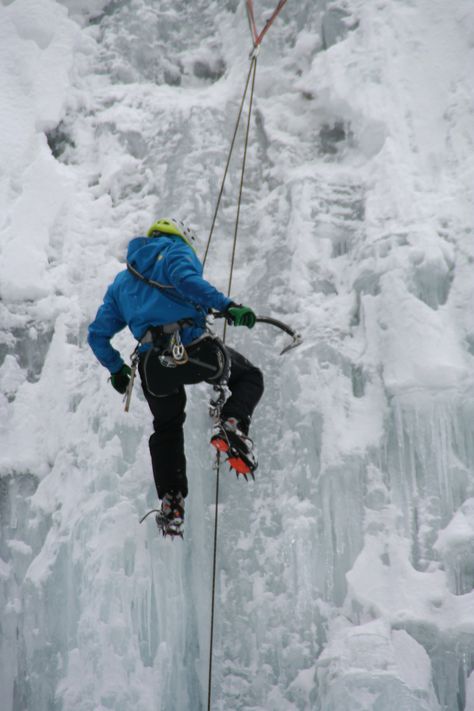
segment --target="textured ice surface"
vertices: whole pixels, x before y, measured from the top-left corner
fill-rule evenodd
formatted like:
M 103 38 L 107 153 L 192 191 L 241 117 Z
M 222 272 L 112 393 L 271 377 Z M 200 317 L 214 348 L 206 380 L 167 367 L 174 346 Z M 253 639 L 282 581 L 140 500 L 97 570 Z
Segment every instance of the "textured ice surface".
M 281 359 L 276 354 L 285 339 L 267 326 L 229 333 L 229 341 L 264 368 L 267 388 L 252 427 L 261 460 L 256 483 L 247 485 L 221 471 L 212 698 L 212 711 L 472 711 L 474 707 L 474 492 L 473 150 L 473 10 L 471 0 L 392 2 L 290 0 L 267 36 L 261 51 L 233 289 L 234 298 L 291 323 L 304 334 L 304 345 Z M 0 3 L 0 191 L 0 685 L 5 711 L 198 711 L 207 707 L 211 573 L 215 493 L 205 385 L 190 390 L 186 434 L 190 481 L 184 542 L 160 540 L 151 520 L 139 527 L 138 518 L 155 503 L 147 446 L 152 421 L 137 387 L 128 416 L 85 343 L 86 331 L 107 285 L 122 265 L 127 241 L 161 214 L 188 217 L 204 237 L 208 230 L 248 64 L 249 36 L 243 2 L 18 0 Z M 219 288 L 226 289 L 239 177 L 238 159 L 233 161 L 206 273 Z M 274 1 L 254 2 L 259 26 L 274 7 Z M 134 346 L 125 332 L 115 340 L 125 357 Z
M 408 711 L 417 711 L 440 708 L 435 696 L 431 679 L 431 667 L 429 658 L 423 647 L 404 631 L 390 630 L 390 626 L 379 620 L 359 626 L 344 626 L 333 631 L 332 639 L 320 656 L 317 664 L 318 694 L 315 698 L 314 707 L 327 710 L 347 708 L 360 710 L 370 708 L 386 711 L 401 709 Z M 319 705 L 324 698 L 324 706 Z

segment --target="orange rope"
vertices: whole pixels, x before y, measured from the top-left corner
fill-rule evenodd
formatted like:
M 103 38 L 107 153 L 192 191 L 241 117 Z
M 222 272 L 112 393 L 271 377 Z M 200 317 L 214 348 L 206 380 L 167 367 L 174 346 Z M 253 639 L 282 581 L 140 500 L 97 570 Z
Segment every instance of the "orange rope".
M 254 15 L 253 0 L 247 0 L 246 5 L 250 28 L 255 48 L 260 45 L 265 35 L 284 6 L 288 0 L 280 0 L 277 6 L 263 28 L 260 33 L 258 33 Z

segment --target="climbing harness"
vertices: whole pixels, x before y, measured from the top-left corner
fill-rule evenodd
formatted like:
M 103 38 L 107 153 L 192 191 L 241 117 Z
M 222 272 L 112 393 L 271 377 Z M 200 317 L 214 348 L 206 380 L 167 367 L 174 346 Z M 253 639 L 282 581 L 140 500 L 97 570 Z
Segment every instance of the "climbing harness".
M 172 368 L 186 364 L 189 360 L 188 354 L 181 340 L 180 333 L 180 329 L 184 326 L 188 326 L 193 324 L 192 319 L 182 319 L 182 320 L 161 326 L 151 327 L 147 330 L 139 340 L 138 344 L 130 356 L 131 364 L 131 370 L 130 379 L 125 394 L 124 400 L 125 404 L 124 408 L 125 412 L 129 412 L 131 399 L 136 376 L 136 372 L 140 358 L 140 346 L 152 344 L 152 348 L 156 348 L 158 343 L 165 344 L 166 342 L 166 347 L 162 349 L 159 359 L 163 366 Z
M 213 386 L 223 381 L 227 382 L 230 372 L 230 358 L 225 347 L 218 336 L 207 331 L 185 347 L 186 369 L 181 369 L 182 361 L 175 362 L 172 352 L 167 345 L 160 342 L 139 354 L 140 372 L 148 392 L 155 397 L 163 397 L 182 385 L 191 385 L 205 381 Z

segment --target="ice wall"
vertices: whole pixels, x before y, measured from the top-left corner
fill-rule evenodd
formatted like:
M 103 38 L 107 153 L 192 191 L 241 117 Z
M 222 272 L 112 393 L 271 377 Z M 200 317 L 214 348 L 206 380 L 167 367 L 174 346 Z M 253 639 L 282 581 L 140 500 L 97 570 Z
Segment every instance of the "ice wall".
M 473 412 L 472 217 L 473 10 L 469 1 L 415 0 L 411 3 L 290 1 L 266 39 L 259 58 L 255 107 L 233 294 L 259 311 L 288 320 L 305 335 L 304 346 L 279 359 L 280 336 L 263 326 L 251 333 L 232 332 L 229 341 L 263 367 L 268 387 L 252 426 L 261 459 L 256 483 L 247 485 L 221 472 L 212 709 L 355 711 L 468 711 L 474 707 Z M 159 539 L 151 521 L 140 526 L 137 519 L 155 503 L 147 447 L 151 421 L 138 388 L 128 415 L 85 344 L 86 329 L 110 280 L 122 266 L 125 243 L 159 214 L 180 213 L 207 234 L 248 64 L 248 27 L 242 2 L 136 0 L 132 2 L 17 0 L 0 5 L 1 166 L 0 179 L 0 422 L 2 447 L 0 455 L 0 686 L 7 711 L 145 711 L 207 708 L 211 572 L 215 476 L 208 444 L 207 388 L 199 385 L 190 393 L 186 429 L 190 481 L 185 540 L 175 544 Z M 233 163 L 206 275 L 222 289 L 226 288 L 239 174 Z M 125 355 L 134 348 L 130 336 L 121 333 L 116 342 Z M 263 19 L 274 3 L 255 2 L 256 14 Z

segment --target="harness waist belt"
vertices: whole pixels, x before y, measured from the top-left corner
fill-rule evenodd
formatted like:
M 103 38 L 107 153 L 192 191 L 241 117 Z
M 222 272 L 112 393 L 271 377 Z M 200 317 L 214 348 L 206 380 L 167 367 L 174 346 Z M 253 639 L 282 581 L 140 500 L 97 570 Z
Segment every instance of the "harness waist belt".
M 139 340 L 140 344 L 144 345 L 147 344 L 153 344 L 157 338 L 160 338 L 164 336 L 168 336 L 178 331 L 185 326 L 193 326 L 195 322 L 191 319 L 181 319 L 181 320 L 174 322 L 157 326 L 150 326 Z

